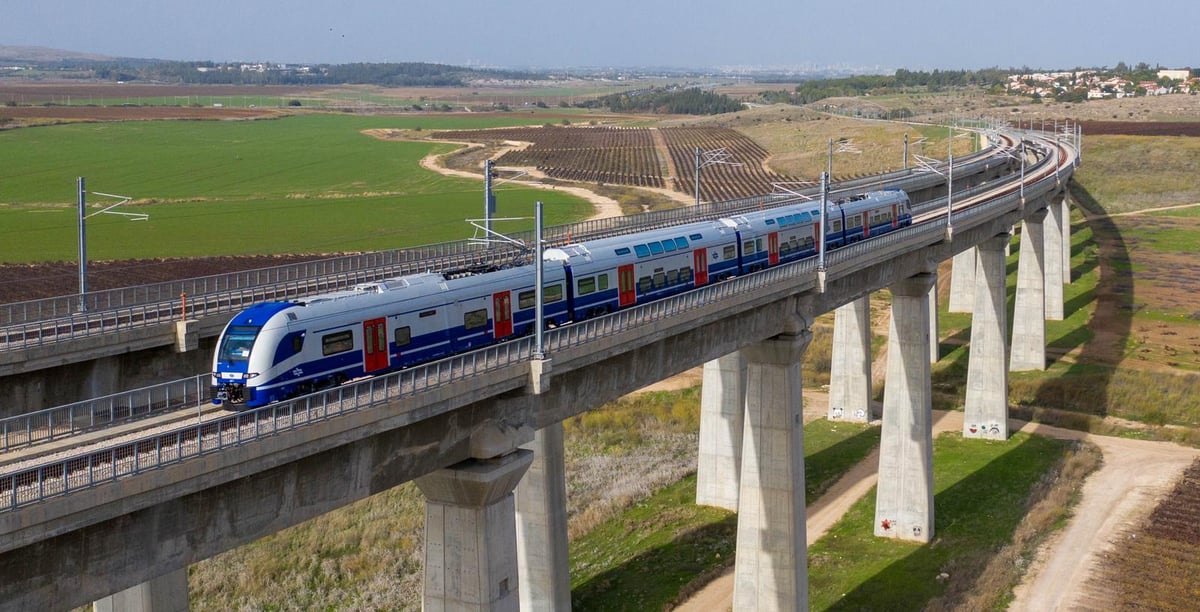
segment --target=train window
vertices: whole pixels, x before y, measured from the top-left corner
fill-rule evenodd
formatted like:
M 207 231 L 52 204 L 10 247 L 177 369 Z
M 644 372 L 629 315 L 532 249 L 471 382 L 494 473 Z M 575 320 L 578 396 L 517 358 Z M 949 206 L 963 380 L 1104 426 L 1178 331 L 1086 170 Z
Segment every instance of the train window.
M 292 349 L 294 353 L 299 353 L 302 351 L 304 334 L 302 333 L 292 335 Z
M 832 229 L 835 233 L 842 230 L 842 224 L 841 220 L 835 220 L 832 224 Z
M 755 242 L 755 249 L 758 253 L 759 252 L 763 251 L 763 240 L 762 238 L 758 238 Z
M 607 274 L 600 274 L 596 276 L 597 280 L 597 290 L 604 291 L 608 289 L 608 278 Z
M 683 250 L 689 248 L 689 244 L 686 238 L 682 237 L 675 237 L 674 241 L 677 248 Z
M 702 234 L 691 234 L 688 238 L 693 241 L 699 241 L 703 239 L 703 238 Z
M 648 243 L 649 251 L 654 255 L 661 255 L 664 251 L 662 244 L 656 241 Z
M 684 282 L 688 282 L 692 281 L 693 271 L 691 267 L 684 267 L 679 270 L 680 279 Z
M 480 309 L 464 313 L 464 328 L 467 330 L 479 329 L 487 326 L 488 317 L 486 309 Z
M 326 335 L 322 337 L 322 352 L 324 356 L 332 355 L 352 350 L 354 348 L 353 341 L 353 335 L 350 330 Z
M 518 296 L 518 309 L 522 310 L 535 307 L 535 290 L 526 291 L 520 292 Z
M 615 254 L 619 256 L 625 256 L 630 255 L 631 252 L 629 248 L 625 247 L 615 249 Z
M 436 314 L 436 309 L 432 310 L 423 311 L 419 313 L 419 317 L 423 318 L 433 316 Z
M 676 285 L 679 281 L 679 270 L 671 270 L 666 273 L 666 281 L 667 285 Z
M 650 257 L 650 252 L 649 248 L 645 245 L 635 245 L 634 248 L 638 257 Z
M 656 288 L 661 288 L 666 286 L 666 277 L 664 273 L 660 271 L 661 272 L 656 272 L 653 276 L 653 283 Z
M 736 255 L 736 246 L 731 245 L 724 247 L 722 257 L 727 260 L 735 259 Z
M 764 222 L 768 225 L 774 225 L 776 224 L 776 220 L 774 219 L 768 219 Z
M 543 304 L 546 304 L 559 301 L 563 298 L 563 287 L 560 283 L 554 285 L 549 285 L 544 287 L 543 294 Z
M 662 241 L 662 247 L 665 252 L 672 252 L 676 250 L 676 247 L 673 239 L 667 239 Z
M 411 328 L 408 326 L 396 328 L 394 335 L 394 341 L 397 347 L 402 347 L 411 343 Z
M 256 326 L 231 326 L 223 339 L 219 353 L 219 360 L 230 362 L 247 362 L 252 346 L 260 328 Z
M 748 255 L 754 253 L 754 248 L 755 244 L 753 240 L 748 240 L 743 243 L 743 254 Z
M 579 279 L 577 284 L 578 288 L 578 295 L 586 295 L 595 292 L 596 288 L 596 277 L 587 277 Z
M 647 293 L 653 289 L 653 282 L 650 276 L 645 276 L 638 279 L 638 290 L 642 293 Z

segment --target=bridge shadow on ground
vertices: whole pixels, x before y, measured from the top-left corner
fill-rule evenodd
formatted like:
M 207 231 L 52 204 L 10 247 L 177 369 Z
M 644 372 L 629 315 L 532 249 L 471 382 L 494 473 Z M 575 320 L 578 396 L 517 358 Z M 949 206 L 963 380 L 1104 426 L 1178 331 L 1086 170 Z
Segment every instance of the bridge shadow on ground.
M 1036 486 L 1050 468 L 1063 462 L 1063 442 L 1035 436 L 1023 436 L 1004 443 L 964 440 L 955 433 L 939 436 L 934 460 L 936 481 L 955 477 L 947 472 L 946 463 L 959 462 L 964 466 L 950 468 L 966 475 L 935 494 L 934 541 L 928 544 L 905 543 L 873 537 L 874 490 L 858 502 L 837 526 L 809 552 L 810 606 L 814 609 L 839 610 L 887 610 L 954 609 L 964 605 L 964 598 L 975 592 L 998 594 L 1012 587 L 1003 576 L 994 585 L 984 572 L 999 550 L 1013 540 L 1014 534 L 1030 507 L 1046 495 L 1050 487 Z M 1012 447 L 982 465 L 970 465 L 973 452 L 981 444 L 1006 444 Z M 856 581 L 855 576 L 870 571 L 871 558 L 884 566 L 864 580 Z M 952 446 L 954 458 L 941 453 Z
M 1110 388 L 1115 370 L 1114 356 L 1119 356 L 1131 334 L 1134 289 L 1128 248 L 1117 226 L 1086 189 L 1072 181 L 1069 185 L 1071 197 L 1085 214 L 1086 224 L 1092 231 L 1092 237 L 1072 240 L 1072 279 L 1077 280 L 1099 269 L 1100 278 L 1095 287 L 1073 292 L 1070 286 L 1065 287 L 1064 322 L 1047 322 L 1047 366 L 1052 367 L 1070 357 L 1070 363 L 1056 373 L 1028 375 L 1018 373 L 1010 376 L 1010 397 L 1020 405 L 1062 410 L 1100 417 L 1108 416 L 1110 400 Z M 957 396 L 957 407 L 962 405 L 968 367 L 971 329 L 969 325 L 942 339 L 940 344 L 941 360 L 934 368 L 933 384 L 936 391 Z M 1005 337 L 1011 342 L 1015 297 L 1015 280 L 1019 258 L 1007 263 L 1010 286 L 1007 294 L 1008 324 Z M 1019 408 L 1014 416 L 1029 418 L 1033 413 Z M 1093 303 L 1095 308 L 1088 317 L 1084 311 Z
M 634 541 L 655 538 L 655 533 L 665 529 L 672 530 L 667 542 L 644 551 L 572 588 L 572 608 L 575 612 L 620 610 L 637 611 L 666 609 L 681 602 L 734 563 L 736 546 L 737 514 L 729 514 L 709 522 L 682 529 L 669 525 L 686 509 L 667 506 L 655 520 L 636 522 L 624 513 L 609 520 L 623 523 L 625 540 Z M 869 454 L 879 444 L 879 427 L 871 427 L 805 457 L 806 505 L 810 505 L 839 478 Z M 676 501 L 695 506 L 695 476 L 683 481 L 690 484 L 689 494 Z M 648 503 L 654 504 L 661 493 L 656 493 Z
M 1073 261 L 1083 260 L 1071 269 L 1073 281 L 1098 269 L 1100 277 L 1093 288 L 1068 297 L 1064 305 L 1065 321 L 1079 320 L 1083 310 L 1094 303 L 1094 309 L 1086 320 L 1056 336 L 1048 335 L 1051 365 L 1064 360 L 1053 355 L 1073 354 L 1062 375 L 1043 377 L 1037 381 L 1030 403 L 1036 406 L 1103 417 L 1108 415 L 1117 363 L 1131 335 L 1134 298 L 1134 287 L 1129 249 L 1118 227 L 1103 208 L 1082 185 L 1072 180 L 1069 184 L 1070 197 L 1085 214 L 1085 222 L 1092 232 L 1091 241 L 1072 242 Z

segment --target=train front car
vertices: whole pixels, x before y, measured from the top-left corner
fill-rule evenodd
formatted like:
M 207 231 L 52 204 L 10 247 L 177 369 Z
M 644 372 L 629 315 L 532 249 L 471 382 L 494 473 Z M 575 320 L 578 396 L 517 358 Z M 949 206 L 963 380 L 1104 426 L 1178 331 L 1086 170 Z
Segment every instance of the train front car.
M 287 330 L 280 313 L 296 305 L 289 303 L 269 302 L 255 305 L 235 316 L 227 325 L 219 338 L 214 358 L 212 375 L 213 403 L 218 404 L 225 402 L 234 405 L 258 405 L 266 402 L 259 401 L 255 387 L 269 371 L 274 353 Z

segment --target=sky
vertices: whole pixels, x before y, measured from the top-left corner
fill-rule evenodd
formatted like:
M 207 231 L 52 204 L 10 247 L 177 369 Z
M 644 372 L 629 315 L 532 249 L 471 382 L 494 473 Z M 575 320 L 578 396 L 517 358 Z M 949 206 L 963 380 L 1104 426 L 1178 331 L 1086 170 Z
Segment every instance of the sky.
M 982 2 L 974 0 L 838 0 L 816 3 L 806 0 L 604 0 L 584 2 L 537 0 L 338 0 L 8 0 L 0 11 L 0 45 L 37 46 L 121 57 L 279 63 L 430 62 L 473 66 L 562 68 L 577 67 L 862 67 L 883 71 L 1007 67 L 1060 68 L 1116 66 L 1117 62 L 1159 64 L 1167 68 L 1200 67 L 1200 4 L 1197 0 L 1089 1 L 1017 0 Z

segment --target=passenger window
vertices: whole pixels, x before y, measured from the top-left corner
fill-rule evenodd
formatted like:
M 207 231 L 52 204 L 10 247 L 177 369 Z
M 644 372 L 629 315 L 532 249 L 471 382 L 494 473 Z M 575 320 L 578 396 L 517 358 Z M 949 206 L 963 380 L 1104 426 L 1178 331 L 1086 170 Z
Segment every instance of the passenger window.
M 643 293 L 649 293 L 653 288 L 653 282 L 650 276 L 645 276 L 638 279 L 638 290 Z
M 464 313 L 464 328 L 467 330 L 479 329 L 487 326 L 488 317 L 486 309 L 480 309 Z
M 674 239 L 675 245 L 678 249 L 685 250 L 689 248 L 689 244 L 686 238 L 682 237 L 677 237 Z
M 666 286 L 666 275 L 662 272 L 658 272 L 654 274 L 653 281 L 655 288 L 661 288 Z
M 649 248 L 645 245 L 635 245 L 634 248 L 638 257 L 650 257 L 650 252 Z
M 722 256 L 726 260 L 734 259 L 736 256 L 736 246 L 731 245 L 724 247 Z
M 322 337 L 322 352 L 324 356 L 332 355 L 352 350 L 354 348 L 352 331 L 344 331 L 326 335 Z
M 693 271 L 691 267 L 685 267 L 681 268 L 679 272 L 680 278 L 683 282 L 690 282 L 692 279 Z
M 544 287 L 543 296 L 543 303 L 547 304 L 559 301 L 562 299 L 563 293 L 563 286 L 559 284 Z
M 677 284 L 679 281 L 679 270 L 671 270 L 666 273 L 666 282 L 668 286 Z
M 755 244 L 755 249 L 758 253 L 759 252 L 763 251 L 763 242 L 762 238 L 757 238 Z
M 662 241 L 662 247 L 665 252 L 671 252 L 675 251 L 676 247 L 673 240 L 668 239 Z
M 411 341 L 411 329 L 408 325 L 404 327 L 397 328 L 394 333 L 394 340 L 397 347 L 402 347 L 408 345 Z
M 522 310 L 535 307 L 535 290 L 530 290 L 519 293 L 518 298 L 518 309 Z
M 596 277 L 586 277 L 578 280 L 578 295 L 585 295 L 593 293 L 596 289 Z
M 607 274 L 601 274 L 596 277 L 598 290 L 603 291 L 608 290 L 608 279 Z
M 751 254 L 755 252 L 755 244 L 754 240 L 744 241 L 743 248 L 743 254 L 747 255 Z
M 663 253 L 663 246 L 658 242 L 652 242 L 647 244 L 652 255 L 658 255 Z

